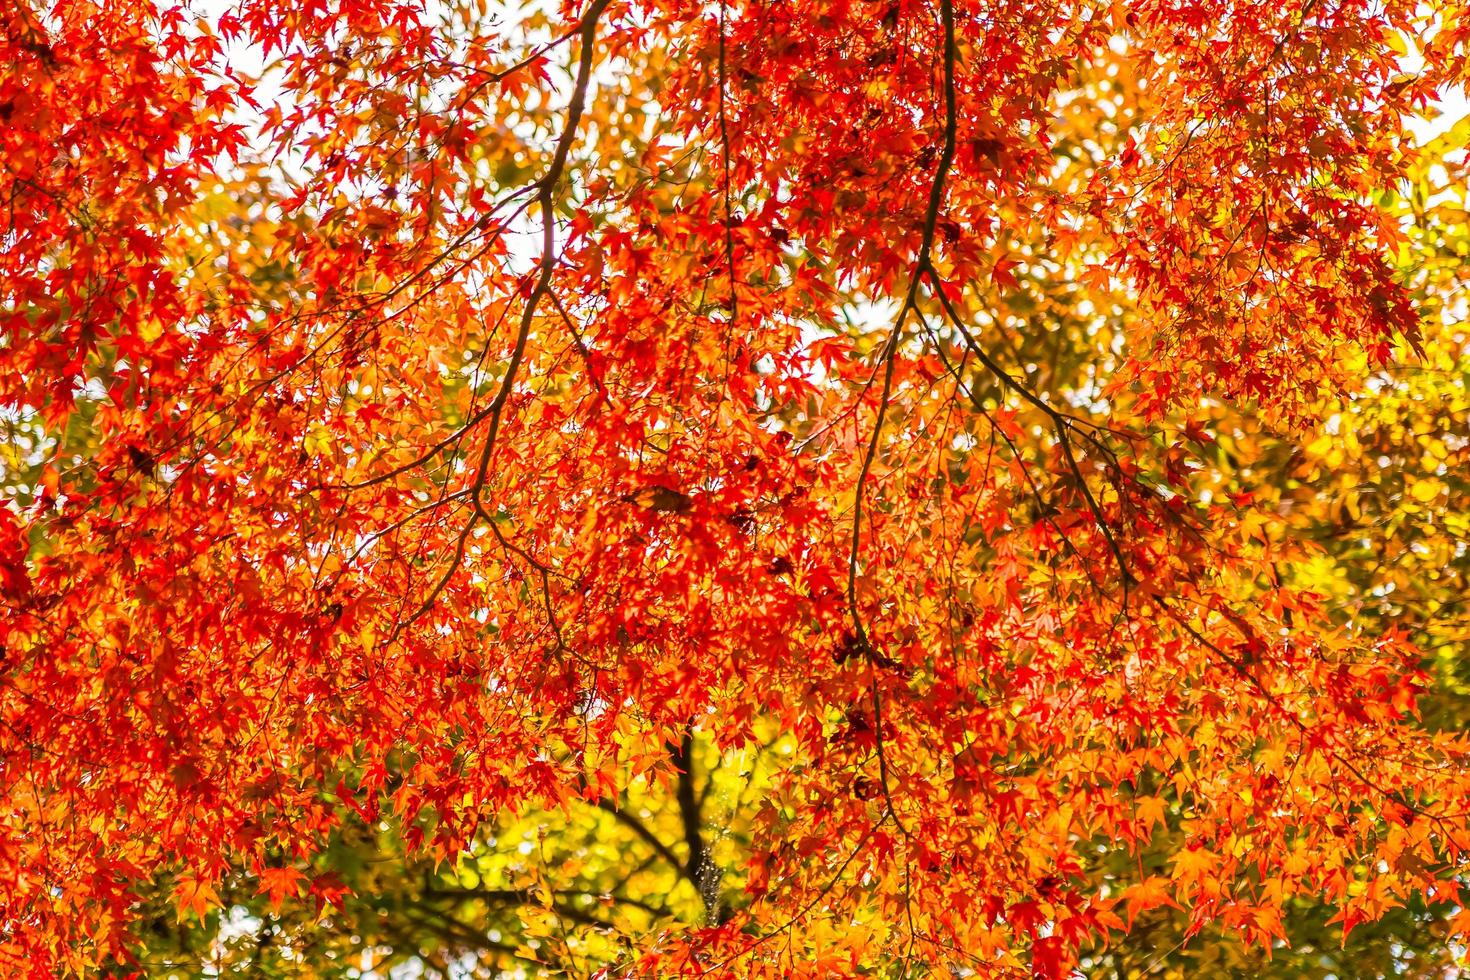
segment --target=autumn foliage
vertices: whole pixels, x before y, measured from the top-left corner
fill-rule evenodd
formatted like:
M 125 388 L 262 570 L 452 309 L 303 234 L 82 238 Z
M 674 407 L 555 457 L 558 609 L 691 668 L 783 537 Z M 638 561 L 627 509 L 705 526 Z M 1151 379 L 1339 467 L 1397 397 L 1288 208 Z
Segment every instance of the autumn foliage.
M 1329 953 L 1362 927 L 1439 965 L 1452 960 L 1470 857 L 1470 742 L 1464 734 L 1470 518 L 1464 125 L 1432 117 L 1467 78 L 1470 13 L 1440 0 L 756 0 L 742 3 L 606 0 L 499 9 L 480 0 L 245 0 L 201 6 L 166 0 L 18 0 L 0 6 L 0 898 L 0 970 L 7 975 L 186 974 L 250 928 L 254 969 L 335 977 L 399 955 L 439 968 L 650 977 L 1061 976 L 1217 954 L 1248 970 L 1330 931 Z M 408 914 L 366 915 L 365 855 L 413 870 L 371 886 L 440 913 L 431 947 Z M 503 861 L 516 820 L 540 828 Z

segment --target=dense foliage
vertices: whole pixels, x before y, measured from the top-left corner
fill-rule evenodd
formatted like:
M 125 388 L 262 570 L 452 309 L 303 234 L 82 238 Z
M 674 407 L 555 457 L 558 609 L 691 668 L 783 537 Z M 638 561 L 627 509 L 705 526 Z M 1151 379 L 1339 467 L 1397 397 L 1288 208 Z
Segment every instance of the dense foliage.
M 12 0 L 0 11 L 0 930 L 0 969 L 8 975 L 386 976 L 394 968 L 456 976 L 1445 976 L 1461 954 L 1469 846 L 1470 334 L 1466 327 L 1467 123 L 1433 117 L 1467 79 L 1470 13 L 1441 0 L 731 0 L 577 0 L 555 9 L 427 0 Z

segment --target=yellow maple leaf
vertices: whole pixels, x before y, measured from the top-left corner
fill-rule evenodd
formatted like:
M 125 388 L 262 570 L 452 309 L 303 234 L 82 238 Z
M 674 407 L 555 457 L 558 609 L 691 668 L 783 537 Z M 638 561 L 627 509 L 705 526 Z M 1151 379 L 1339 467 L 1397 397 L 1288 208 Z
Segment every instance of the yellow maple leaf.
M 174 890 L 174 896 L 179 906 L 178 917 L 181 922 L 185 917 L 185 913 L 191 911 L 203 922 L 211 905 L 219 905 L 219 899 L 213 883 L 194 875 L 186 875 L 178 880 Z

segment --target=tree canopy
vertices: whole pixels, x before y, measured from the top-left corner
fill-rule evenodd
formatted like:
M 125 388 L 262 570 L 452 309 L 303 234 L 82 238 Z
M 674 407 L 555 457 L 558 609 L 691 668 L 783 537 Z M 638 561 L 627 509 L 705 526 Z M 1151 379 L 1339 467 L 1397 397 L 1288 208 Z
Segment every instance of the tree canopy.
M 1467 321 L 1469 119 L 1436 118 L 1470 79 L 1470 12 L 1449 0 L 586 0 L 525 6 L 458 0 L 12 0 L 0 16 L 0 969 L 17 976 L 1139 977 L 1441 977 L 1464 957 L 1470 845 L 1470 332 Z

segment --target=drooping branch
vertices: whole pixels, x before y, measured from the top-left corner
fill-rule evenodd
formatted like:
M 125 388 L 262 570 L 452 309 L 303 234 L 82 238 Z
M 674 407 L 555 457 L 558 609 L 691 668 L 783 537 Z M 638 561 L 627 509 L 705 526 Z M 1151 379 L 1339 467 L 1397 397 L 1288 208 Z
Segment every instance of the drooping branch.
M 466 542 L 480 520 L 494 526 L 494 519 L 485 506 L 483 497 L 506 406 L 514 388 L 540 301 L 549 293 L 557 259 L 555 228 L 555 196 L 583 115 L 594 57 L 597 21 L 611 0 L 593 0 L 581 22 L 580 35 L 581 45 L 575 84 L 569 105 L 566 125 L 557 143 L 547 170 L 534 186 L 542 218 L 542 246 L 535 283 L 522 311 L 510 359 L 495 397 L 479 418 L 489 421 L 489 425 L 469 493 L 473 514 L 460 533 L 454 560 L 414 616 L 421 616 L 430 609 L 456 572 L 464 554 Z M 559 645 L 563 645 L 559 628 L 550 614 Z M 546 585 L 546 569 L 533 561 L 541 572 Z
M 857 598 L 857 577 L 860 555 L 864 497 L 872 466 L 876 458 L 887 411 L 890 405 L 899 344 L 909 315 L 915 313 L 920 287 L 926 273 L 932 266 L 932 251 L 947 179 L 955 155 L 957 124 L 955 71 L 957 51 L 952 0 L 941 0 L 944 119 L 941 151 L 929 192 L 920 246 L 903 304 L 882 350 L 883 381 L 875 422 L 861 466 L 854 494 L 854 509 L 848 561 L 847 598 L 855 636 L 868 664 L 870 697 L 873 706 L 875 741 L 881 787 L 891 813 L 893 800 L 884 741 L 883 702 L 877 679 L 876 664 L 878 657 L 861 614 Z M 895 821 L 902 831 L 905 827 L 895 814 Z

